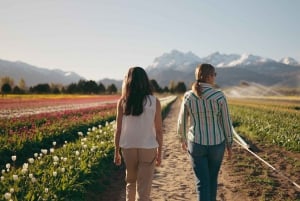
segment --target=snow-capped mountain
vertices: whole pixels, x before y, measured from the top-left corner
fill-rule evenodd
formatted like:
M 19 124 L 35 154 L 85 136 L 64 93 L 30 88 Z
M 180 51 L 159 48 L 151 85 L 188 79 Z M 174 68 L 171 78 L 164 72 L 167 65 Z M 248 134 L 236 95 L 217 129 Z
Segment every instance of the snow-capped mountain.
M 294 59 L 290 58 L 286 58 L 279 61 L 251 54 L 222 54 L 218 52 L 213 53 L 205 57 L 199 57 L 192 52 L 184 53 L 177 50 L 173 50 L 169 53 L 164 53 L 162 56 L 155 58 L 153 64 L 149 65 L 146 69 L 150 77 L 156 80 L 161 86 L 168 86 L 170 80 L 175 81 L 184 81 L 188 86 L 194 79 L 194 70 L 198 63 L 209 63 L 215 66 L 217 71 L 221 72 L 221 76 L 217 76 L 217 83 L 221 86 L 230 86 L 238 84 L 242 81 L 248 81 L 268 85 L 279 84 L 287 86 L 297 86 L 300 82 L 300 64 Z
M 206 57 L 203 58 L 203 62 L 205 63 L 209 63 L 215 66 L 216 67 L 221 67 L 228 66 L 229 63 L 231 63 L 236 60 L 239 60 L 240 56 L 241 55 L 235 54 L 228 54 L 230 55 L 222 54 L 218 53 L 220 52 L 216 52 L 212 54 L 211 54 Z
M 233 67 L 239 65 L 253 65 L 266 62 L 275 62 L 274 60 L 257 56 L 251 54 L 247 54 L 245 53 L 241 55 L 237 55 L 237 58 L 231 60 L 231 61 L 228 59 L 230 61 L 227 63 L 220 63 L 215 66 L 217 67 Z M 229 56 L 225 57 L 226 58 L 230 58 L 230 56 Z
M 183 70 L 191 64 L 201 62 L 201 59 L 193 53 L 191 52 L 183 53 L 177 50 L 172 50 L 171 53 L 165 53 L 161 56 L 154 59 L 154 61 L 150 66 L 149 64 L 148 69 L 152 69 L 167 68 L 171 68 L 174 70 Z
M 290 57 L 287 57 L 283 58 L 278 62 L 289 65 L 295 65 L 293 66 L 299 65 L 299 62 L 298 62 L 294 59 Z
M 177 50 L 173 50 L 169 53 L 164 53 L 162 56 L 155 58 L 153 64 L 149 65 L 148 68 L 150 70 L 156 68 L 171 68 L 174 70 L 185 70 L 185 68 L 191 64 L 198 63 L 209 63 L 217 67 L 225 67 L 246 66 L 260 64 L 271 62 L 277 62 L 272 59 L 245 53 L 241 55 L 237 54 L 222 54 L 218 52 L 213 53 L 205 57 L 201 58 L 191 52 L 184 53 Z M 277 63 L 281 63 L 289 65 L 300 65 L 294 58 L 287 57 L 282 59 Z

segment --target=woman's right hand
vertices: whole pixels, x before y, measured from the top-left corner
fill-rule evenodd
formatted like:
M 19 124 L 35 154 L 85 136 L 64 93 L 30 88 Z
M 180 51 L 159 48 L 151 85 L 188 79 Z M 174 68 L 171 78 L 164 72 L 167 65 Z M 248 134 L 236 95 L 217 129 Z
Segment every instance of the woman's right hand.
M 121 165 L 121 156 L 119 152 L 115 152 L 114 158 L 114 162 L 117 166 Z
M 181 146 L 182 150 L 187 151 L 187 144 L 184 140 L 184 142 L 181 142 Z

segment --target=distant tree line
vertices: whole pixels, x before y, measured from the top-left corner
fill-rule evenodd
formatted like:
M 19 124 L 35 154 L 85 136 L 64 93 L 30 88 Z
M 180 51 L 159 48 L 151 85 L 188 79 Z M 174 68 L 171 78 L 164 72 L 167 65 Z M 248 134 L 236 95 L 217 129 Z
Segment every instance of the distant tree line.
M 72 83 L 68 85 L 64 86 L 60 84 L 54 84 L 44 83 L 38 84 L 34 86 L 27 87 L 24 79 L 21 79 L 18 84 L 15 84 L 13 79 L 9 77 L 2 77 L 0 80 L 1 91 L 2 95 L 9 94 L 115 94 L 120 92 L 117 87 L 113 84 L 106 86 L 100 82 L 98 83 L 92 80 L 80 80 L 76 83 Z M 152 79 L 151 78 L 150 82 L 154 92 L 157 93 L 183 93 L 187 90 L 186 86 L 184 82 L 177 82 L 171 81 L 169 86 L 166 86 L 163 88 L 158 84 L 156 80 Z

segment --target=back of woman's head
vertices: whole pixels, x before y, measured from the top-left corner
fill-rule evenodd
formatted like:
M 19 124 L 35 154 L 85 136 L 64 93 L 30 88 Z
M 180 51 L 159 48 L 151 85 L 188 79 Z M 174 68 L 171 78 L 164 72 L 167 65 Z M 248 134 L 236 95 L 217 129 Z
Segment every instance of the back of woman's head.
M 202 88 L 200 83 L 207 83 L 209 76 L 213 75 L 215 72 L 215 68 L 210 64 L 202 63 L 204 64 L 199 64 L 195 70 L 195 77 L 196 81 L 194 82 L 192 86 L 192 90 L 198 97 L 202 97 Z
M 143 68 L 139 67 L 133 67 L 128 70 L 127 76 L 125 78 L 123 85 L 123 90 L 125 90 L 123 94 L 123 97 L 125 101 L 124 110 L 125 115 L 133 115 L 137 116 L 141 114 L 143 111 L 144 100 L 147 95 L 152 95 L 152 91 L 150 83 L 147 74 Z

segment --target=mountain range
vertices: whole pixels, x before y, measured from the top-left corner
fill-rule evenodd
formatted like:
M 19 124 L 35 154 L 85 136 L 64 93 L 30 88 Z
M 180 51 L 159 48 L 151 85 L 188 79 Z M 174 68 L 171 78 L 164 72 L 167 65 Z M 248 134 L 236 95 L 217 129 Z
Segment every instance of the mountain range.
M 177 50 L 173 50 L 154 59 L 153 63 L 145 68 L 148 74 L 150 79 L 155 79 L 161 87 L 168 86 L 172 80 L 173 82 L 184 81 L 188 87 L 195 80 L 194 75 L 194 71 L 198 63 L 209 63 L 215 66 L 217 74 L 216 83 L 221 87 L 227 87 L 239 85 L 242 82 L 254 82 L 262 85 L 269 86 L 300 87 L 300 63 L 294 59 L 289 57 L 283 58 L 279 61 L 250 54 L 223 54 L 216 52 L 202 58 L 191 52 L 182 52 Z M 13 78 L 16 83 L 21 79 L 25 80 L 27 86 L 32 86 L 41 83 L 59 83 L 65 85 L 78 82 L 81 79 L 85 78 L 73 72 L 65 72 L 59 69 L 51 70 L 44 68 L 38 67 L 22 62 L 13 62 L 0 59 L 0 77 L 8 76 Z M 95 81 L 101 82 L 105 85 L 114 84 L 120 89 L 122 80 L 108 79 Z
M 168 86 L 171 80 L 176 82 L 180 81 L 184 81 L 188 86 L 195 80 L 194 73 L 196 66 L 200 63 L 209 63 L 216 67 L 216 71 L 218 75 L 216 78 L 216 83 L 221 87 L 226 87 L 238 85 L 242 82 L 253 82 L 268 86 L 273 86 L 298 87 L 300 83 L 300 63 L 294 59 L 289 57 L 283 58 L 279 61 L 250 54 L 222 54 L 218 52 L 213 53 L 205 57 L 201 58 L 191 52 L 184 53 L 177 50 L 173 50 L 169 53 L 165 53 L 159 57 L 155 58 L 153 63 L 146 68 L 147 71 L 150 78 L 154 78 L 158 82 L 160 86 Z
M 77 83 L 80 79 L 85 79 L 85 78 L 73 72 L 66 72 L 59 69 L 50 70 L 50 69 L 38 67 L 19 61 L 14 62 L 3 60 L 0 59 L 0 78 L 3 77 L 7 76 L 14 79 L 15 84 L 16 84 L 22 79 L 26 80 L 25 81 L 27 86 L 33 86 L 38 84 L 47 83 L 51 83 L 67 85 L 73 82 L 73 83 Z

